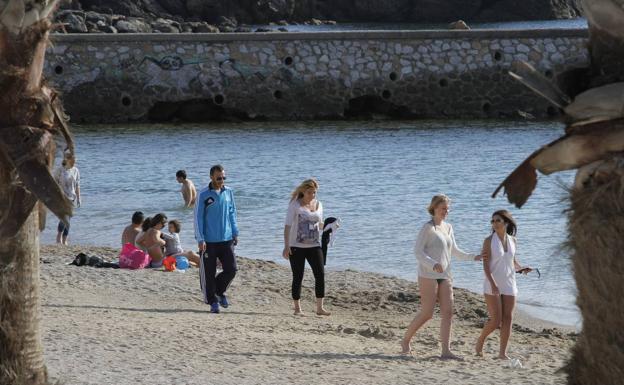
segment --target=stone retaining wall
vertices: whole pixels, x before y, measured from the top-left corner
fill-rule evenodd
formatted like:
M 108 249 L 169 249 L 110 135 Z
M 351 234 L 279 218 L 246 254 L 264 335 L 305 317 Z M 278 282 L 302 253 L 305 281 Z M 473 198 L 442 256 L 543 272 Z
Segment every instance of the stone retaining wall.
M 515 117 L 524 112 L 540 117 L 556 115 L 558 111 L 508 76 L 507 72 L 515 60 L 527 60 L 548 77 L 553 77 L 569 67 L 587 64 L 587 30 L 557 30 L 532 31 L 379 31 L 308 33 L 96 35 L 55 35 L 48 53 L 45 70 L 46 77 L 62 92 L 67 111 L 76 122 L 113 122 L 159 120 L 218 120 L 231 118 L 288 120 L 386 116 L 412 118 L 416 117 L 447 118 Z

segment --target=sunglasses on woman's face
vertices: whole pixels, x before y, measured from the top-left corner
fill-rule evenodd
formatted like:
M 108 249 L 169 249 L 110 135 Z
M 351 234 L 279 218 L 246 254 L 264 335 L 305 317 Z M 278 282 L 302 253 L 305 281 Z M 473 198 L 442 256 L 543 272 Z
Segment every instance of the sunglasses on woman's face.
M 492 218 L 491 223 L 500 223 L 504 221 L 502 219 L 496 218 L 497 219 L 493 219 Z

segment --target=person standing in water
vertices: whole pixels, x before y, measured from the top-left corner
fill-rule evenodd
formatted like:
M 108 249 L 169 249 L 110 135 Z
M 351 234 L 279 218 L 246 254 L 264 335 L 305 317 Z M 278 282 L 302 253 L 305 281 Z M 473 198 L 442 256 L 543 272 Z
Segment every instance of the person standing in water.
M 195 204 L 197 193 L 194 183 L 189 179 L 187 179 L 187 175 L 185 170 L 178 170 L 176 173 L 176 181 L 182 185 L 181 190 L 180 190 L 185 203 L 185 207 L 193 207 Z
M 81 208 L 80 178 L 80 173 L 78 169 L 75 165 L 76 159 L 73 153 L 69 152 L 65 152 L 63 161 L 61 166 L 57 168 L 54 174 L 54 178 L 61 188 L 65 195 L 72 203 L 74 207 Z M 68 237 L 70 226 L 69 219 L 67 223 L 59 221 L 57 228 L 57 232 L 56 243 L 68 245 Z

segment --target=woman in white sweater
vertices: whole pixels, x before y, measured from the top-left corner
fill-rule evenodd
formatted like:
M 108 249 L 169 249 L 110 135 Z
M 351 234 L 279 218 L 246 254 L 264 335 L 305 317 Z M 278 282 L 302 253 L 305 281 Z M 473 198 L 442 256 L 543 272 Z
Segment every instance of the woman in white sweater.
M 481 260 L 481 255 L 469 254 L 462 251 L 457 246 L 451 224 L 445 221 L 448 215 L 451 200 L 445 195 L 441 194 L 433 197 L 427 211 L 433 218 L 423 225 L 419 233 L 414 250 L 419 265 L 418 278 L 421 301 L 421 308 L 409 326 L 401 343 L 403 354 L 411 354 L 410 342 L 414 334 L 433 316 L 436 300 L 440 303 L 441 324 L 440 329 L 440 338 L 442 345 L 442 358 L 458 359 L 450 350 L 450 340 L 453 309 L 453 294 L 451 268 L 451 255 L 464 260 Z

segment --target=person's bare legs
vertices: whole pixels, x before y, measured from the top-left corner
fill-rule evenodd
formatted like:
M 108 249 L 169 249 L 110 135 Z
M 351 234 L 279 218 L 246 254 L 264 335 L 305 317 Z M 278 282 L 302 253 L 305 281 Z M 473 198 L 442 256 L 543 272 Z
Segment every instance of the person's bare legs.
M 182 255 L 185 256 L 189 261 L 197 266 L 199 266 L 200 261 L 199 260 L 200 256 L 191 250 L 189 250 L 180 255 Z
M 499 327 L 501 323 L 502 309 L 501 295 L 491 295 L 485 294 L 485 299 L 487 306 L 489 315 L 489 319 L 484 325 L 481 333 L 477 341 L 475 348 L 476 355 L 481 356 L 483 355 L 483 348 L 486 338 Z
M 438 298 L 440 306 L 441 323 L 440 324 L 440 336 L 442 347 L 442 351 L 441 358 L 448 359 L 458 359 L 461 358 L 451 352 L 450 348 L 450 344 L 453 310 L 453 288 L 450 280 L 444 279 L 438 286 Z
M 402 350 L 401 354 L 407 354 L 411 353 L 411 340 L 414 335 L 426 322 L 432 318 L 437 297 L 436 294 L 438 287 L 436 280 L 427 278 L 419 277 L 420 304 L 421 306 L 419 311 L 411 322 L 406 331 L 403 339 L 401 343 Z
M 60 232 L 57 232 L 56 241 L 57 244 L 61 244 L 62 240 L 62 231 L 58 231 Z
M 294 315 L 299 315 L 303 316 L 304 314 L 301 308 L 300 300 L 293 300 L 294 311 Z
M 511 333 L 512 328 L 513 312 L 515 306 L 516 296 L 502 295 L 502 312 L 501 323 L 500 342 L 499 357 L 497 358 L 504 359 L 510 359 L 507 355 L 507 347 L 508 343 Z
M 62 238 L 62 244 L 64 245 L 68 245 L 68 235 L 63 235 Z
M 324 309 L 324 298 L 316 298 L 316 313 L 317 315 L 321 315 L 328 316 L 332 313 Z

